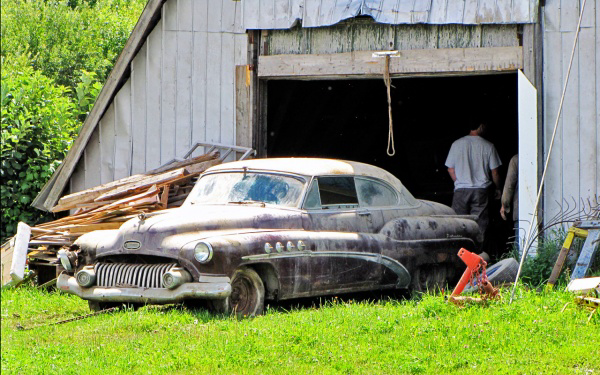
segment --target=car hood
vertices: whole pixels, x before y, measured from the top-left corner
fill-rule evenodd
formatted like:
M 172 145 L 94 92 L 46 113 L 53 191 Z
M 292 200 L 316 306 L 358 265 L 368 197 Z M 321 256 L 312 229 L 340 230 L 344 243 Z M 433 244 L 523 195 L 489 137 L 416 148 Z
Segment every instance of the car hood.
M 172 210 L 165 213 L 145 218 L 141 217 L 134 218 L 123 224 L 119 230 L 103 231 L 97 231 L 81 237 L 77 242 L 81 247 L 95 248 L 100 252 L 112 252 L 117 251 L 125 253 L 130 252 L 122 246 L 128 241 L 134 241 L 139 242 L 140 249 L 132 249 L 138 253 L 142 253 L 167 250 L 176 251 L 188 242 L 205 238 L 235 229 L 236 233 L 270 230 L 297 230 L 302 229 L 302 216 L 299 210 L 294 209 L 245 205 L 200 205 Z

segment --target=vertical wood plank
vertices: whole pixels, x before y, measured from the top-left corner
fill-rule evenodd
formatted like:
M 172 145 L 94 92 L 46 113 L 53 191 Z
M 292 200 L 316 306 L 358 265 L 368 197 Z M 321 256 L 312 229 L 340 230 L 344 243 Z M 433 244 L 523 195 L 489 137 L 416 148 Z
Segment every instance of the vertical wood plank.
M 233 33 L 235 29 L 236 11 L 238 2 L 230 1 L 222 1 L 221 20 L 221 26 L 220 31 L 224 32 Z
M 238 65 L 235 72 L 236 80 L 236 145 L 244 147 L 252 147 L 252 127 L 251 123 L 252 103 L 250 102 L 252 86 L 252 80 L 247 80 L 247 65 Z
M 486 23 L 492 23 L 496 21 L 496 0 L 479 0 L 478 10 L 477 15 L 477 22 L 485 24 Z
M 447 3 L 447 11 L 446 22 L 453 24 L 462 24 L 464 19 L 465 3 L 464 1 L 452 1 Z
M 193 121 L 192 128 L 192 144 L 206 140 L 206 116 L 207 86 L 207 72 L 208 68 L 207 64 L 208 50 L 208 33 L 204 32 L 195 32 L 193 40 L 193 59 L 194 63 L 192 71 L 192 90 L 193 94 L 192 99 L 192 117 Z M 193 156 L 203 153 L 203 149 L 197 149 Z
M 96 128 L 93 132 L 84 151 L 85 165 L 85 189 L 100 185 L 101 183 L 101 179 L 99 171 L 101 163 L 101 156 L 99 132 L 99 128 Z
M 169 31 L 163 31 L 163 59 L 162 72 L 161 91 L 161 165 L 169 161 L 178 156 L 175 152 L 176 125 L 177 119 L 176 105 L 177 85 L 177 32 Z
M 131 80 L 128 80 L 122 87 L 117 94 L 114 101 L 115 107 L 115 164 L 114 178 L 118 179 L 130 176 L 131 172 L 132 142 L 132 136 L 131 131 L 132 127 L 131 120 Z
M 207 0 L 208 4 L 208 13 L 207 31 L 212 32 L 220 32 L 221 30 L 222 5 L 222 0 Z
M 145 167 L 147 171 L 161 166 L 161 129 L 162 107 L 162 94 L 161 90 L 162 72 L 162 21 L 159 21 L 147 40 L 146 69 L 147 69 L 146 78 L 146 98 L 147 102 L 146 109 L 146 120 L 147 124 L 146 141 L 146 149 L 147 147 Z
M 86 189 L 85 172 L 85 157 L 82 157 L 78 162 L 72 175 L 70 182 L 70 192 L 73 193 L 81 191 Z
M 598 109 L 596 105 L 598 92 L 596 91 L 596 82 L 598 78 L 596 75 L 596 57 L 598 47 L 596 43 L 596 31 L 592 28 L 582 28 L 579 38 L 579 105 L 580 127 L 580 145 L 579 149 L 580 167 L 580 197 L 585 200 L 589 199 L 597 194 L 597 176 L 600 165 L 596 165 L 598 150 L 597 130 L 600 125 L 596 122 Z
M 343 22 L 337 25 L 325 28 L 318 28 L 311 30 L 310 49 L 312 53 L 332 53 L 347 52 L 352 49 L 352 37 L 356 38 L 358 36 L 353 35 L 352 30 L 348 23 Z
M 478 15 L 477 11 L 478 7 L 478 0 L 466 0 L 465 3 L 465 8 L 464 12 L 463 21 L 466 24 L 478 24 L 477 19 Z
M 221 58 L 222 38 L 222 34 L 218 33 L 208 33 L 207 63 L 207 82 L 206 86 L 207 90 L 206 103 L 206 141 L 220 143 L 221 129 L 221 81 L 221 69 L 222 63 Z
M 235 55 L 235 44 L 234 35 L 230 33 L 222 34 L 221 61 L 221 85 L 220 89 L 221 101 L 221 107 L 220 124 L 221 122 L 220 137 L 221 143 L 235 145 L 235 67 L 234 63 Z
M 193 27 L 193 17 L 192 0 L 177 0 L 177 31 L 192 31 Z
M 177 70 L 176 83 L 176 111 L 175 152 L 176 157 L 182 157 L 191 148 L 192 126 L 192 112 L 191 108 L 192 82 L 192 59 L 193 47 L 192 32 L 179 31 L 177 37 Z
M 163 4 L 162 13 L 163 26 L 163 30 L 167 31 L 177 31 L 177 4 L 178 0 L 170 0 L 172 1 L 167 1 Z
M 132 132 L 134 139 L 132 157 L 132 167 L 131 174 L 137 174 L 142 173 L 146 171 L 146 146 L 147 131 L 146 124 L 147 98 L 146 94 L 147 88 L 146 63 L 148 43 L 145 43 L 137 54 L 132 63 L 132 71 L 131 75 L 132 87 Z
M 504 23 L 508 23 L 512 21 L 512 5 L 510 1 L 497 1 L 496 4 L 496 22 Z M 526 1 L 522 1 L 520 2 L 526 3 Z
M 192 1 L 193 23 L 193 31 L 208 32 L 208 1 Z
M 562 40 L 560 32 L 556 31 L 546 31 L 544 36 L 545 40 L 543 53 L 544 57 L 544 69 L 545 73 L 544 88 L 544 102 L 545 106 L 544 113 L 545 120 L 544 135 L 544 155 L 547 157 L 553 130 L 559 105 L 563 82 L 562 65 L 562 47 Z M 562 198 L 563 194 L 562 187 L 562 131 L 558 131 L 556 135 L 555 141 L 550 159 L 548 163 L 548 167 L 544 189 L 544 215 L 547 219 L 553 217 L 562 211 Z M 558 126 L 562 128 L 562 121 L 560 121 Z
M 352 50 L 355 51 L 382 50 L 389 50 L 394 45 L 395 31 L 391 25 L 373 23 L 375 22 L 361 22 L 355 23 L 352 27 Z
M 114 168 L 115 146 L 115 114 L 114 101 L 108 108 L 99 124 L 100 130 L 101 154 L 102 158 L 101 169 L 101 179 L 102 184 L 114 181 Z
M 563 139 L 562 147 L 563 163 L 563 197 L 570 202 L 574 201 L 580 203 L 579 191 L 580 183 L 580 166 L 579 151 L 580 145 L 579 141 L 580 135 L 579 110 L 579 59 L 576 51 L 574 58 L 568 85 L 567 85 L 562 113 L 562 128 L 561 128 Z M 562 61 L 563 77 L 566 77 L 575 35 L 575 32 L 562 32 Z

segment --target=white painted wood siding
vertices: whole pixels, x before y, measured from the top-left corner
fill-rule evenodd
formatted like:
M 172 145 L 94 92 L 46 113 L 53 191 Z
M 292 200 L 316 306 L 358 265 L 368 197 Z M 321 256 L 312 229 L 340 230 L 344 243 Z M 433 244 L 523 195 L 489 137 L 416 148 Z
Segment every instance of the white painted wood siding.
M 544 193 L 544 216 L 546 220 L 575 209 L 581 210 L 588 200 L 600 195 L 600 35 L 597 28 L 600 23 L 599 0 L 588 0 L 585 9 L 579 41 L 576 50 L 563 108 L 546 178 Z M 581 2 L 576 0 L 547 0 L 543 9 L 544 88 L 543 92 L 544 106 L 544 158 L 546 158 L 556 118 L 576 31 Z
M 235 66 L 246 64 L 247 54 L 247 36 L 241 24 L 241 3 L 236 1 L 208 0 L 168 0 L 163 7 L 161 18 L 132 62 L 130 77 L 117 94 L 92 135 L 71 179 L 70 191 L 78 191 L 155 168 L 177 157 L 181 157 L 195 142 L 208 141 L 235 145 Z M 204 152 L 200 148 L 196 154 Z

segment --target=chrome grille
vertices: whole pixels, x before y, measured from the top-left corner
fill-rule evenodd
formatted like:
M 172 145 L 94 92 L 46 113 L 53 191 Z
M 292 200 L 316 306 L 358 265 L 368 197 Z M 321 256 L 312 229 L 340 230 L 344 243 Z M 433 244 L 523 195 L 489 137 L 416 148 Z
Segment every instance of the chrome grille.
M 155 288 L 163 288 L 162 283 L 162 276 L 173 267 L 178 265 L 174 263 L 164 264 L 138 264 L 116 263 L 97 263 L 94 267 L 96 274 L 97 286 L 106 287 L 132 287 Z

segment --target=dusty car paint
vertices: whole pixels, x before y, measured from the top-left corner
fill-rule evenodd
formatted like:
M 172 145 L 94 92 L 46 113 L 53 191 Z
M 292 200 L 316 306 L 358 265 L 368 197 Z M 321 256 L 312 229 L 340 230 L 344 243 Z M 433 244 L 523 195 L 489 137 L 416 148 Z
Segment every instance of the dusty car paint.
M 456 216 L 449 207 L 436 203 L 414 199 L 395 177 L 379 168 L 359 163 L 317 159 L 265 159 L 230 163 L 211 168 L 204 174 L 262 172 L 274 174 L 288 174 L 305 182 L 299 207 L 284 207 L 257 201 L 232 202 L 228 204 L 196 204 L 197 185 L 181 208 L 158 215 L 131 219 L 118 230 L 98 231 L 83 235 L 76 243 L 79 259 L 78 270 L 87 265 L 110 263 L 137 264 L 172 263 L 191 274 L 191 280 L 174 289 L 124 287 L 81 287 L 74 284 L 74 277 L 61 276 L 58 287 L 86 299 L 104 301 L 166 303 L 196 298 L 226 298 L 231 291 L 223 289 L 223 278 L 229 279 L 239 268 L 250 268 L 257 272 L 264 284 L 267 299 L 284 299 L 387 288 L 410 288 L 413 274 L 442 266 L 447 279 L 455 276 L 454 270 L 462 267 L 456 253 L 460 247 L 474 248 L 479 229 L 472 217 Z M 342 194 L 338 192 L 319 191 L 319 208 L 303 209 L 311 185 L 320 178 L 324 185 L 326 176 L 361 176 L 397 193 L 394 204 L 370 207 L 360 200 L 331 205 L 323 203 L 324 194 Z M 212 249 L 211 260 L 203 264 L 194 257 L 195 247 L 201 241 Z M 116 275 L 116 283 L 128 275 Z M 215 285 L 206 280 L 218 280 Z

